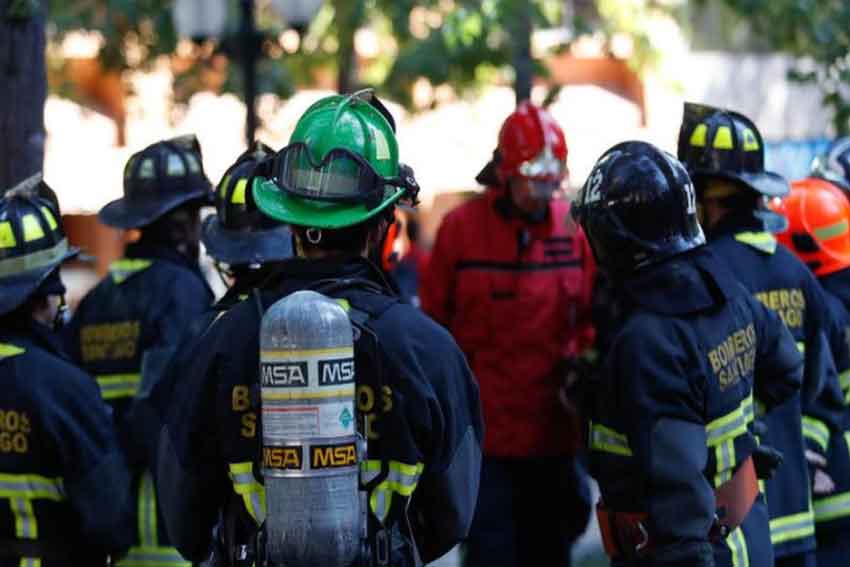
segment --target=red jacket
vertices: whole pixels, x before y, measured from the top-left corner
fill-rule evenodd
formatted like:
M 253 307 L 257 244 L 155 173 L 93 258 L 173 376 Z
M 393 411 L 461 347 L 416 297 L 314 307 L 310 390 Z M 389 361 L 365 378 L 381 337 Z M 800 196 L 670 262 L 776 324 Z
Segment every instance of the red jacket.
M 560 198 L 552 201 L 547 221 L 531 225 L 503 211 L 503 190 L 489 189 L 484 195 L 475 198 L 449 213 L 442 222 L 420 290 L 423 310 L 448 328 L 466 354 L 479 383 L 485 421 L 485 454 L 492 456 L 537 456 L 571 454 L 579 444 L 577 422 L 559 404 L 557 393 L 564 375 L 558 363 L 589 348 L 594 338 L 589 316 L 594 268 L 591 250 L 583 233 L 569 215 L 569 204 Z

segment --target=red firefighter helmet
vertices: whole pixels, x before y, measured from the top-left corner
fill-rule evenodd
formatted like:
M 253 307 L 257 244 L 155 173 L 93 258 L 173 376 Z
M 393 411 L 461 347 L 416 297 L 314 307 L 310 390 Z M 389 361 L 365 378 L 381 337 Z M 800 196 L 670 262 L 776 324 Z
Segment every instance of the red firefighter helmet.
M 850 266 L 850 203 L 839 188 L 826 180 L 815 178 L 807 178 L 793 182 L 790 194 L 780 202 L 774 201 L 771 206 L 777 212 L 788 218 L 788 229 L 777 235 L 778 240 L 791 250 L 820 277 Z
M 562 179 L 566 173 L 567 144 L 562 130 L 551 115 L 545 110 L 525 100 L 517 108 L 504 122 L 499 133 L 498 144 L 499 159 L 497 169 L 500 180 L 504 182 L 510 177 L 518 175 L 523 177 L 537 179 Z

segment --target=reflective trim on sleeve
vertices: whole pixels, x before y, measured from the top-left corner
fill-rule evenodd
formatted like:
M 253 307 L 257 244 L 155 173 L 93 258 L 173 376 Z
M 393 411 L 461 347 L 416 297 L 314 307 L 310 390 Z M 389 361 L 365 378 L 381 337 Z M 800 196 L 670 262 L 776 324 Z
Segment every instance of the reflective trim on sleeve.
M 57 501 L 61 501 L 65 499 L 64 487 L 61 479 L 57 478 L 53 479 L 37 475 L 20 475 L 0 473 L 0 498 L 10 499 L 15 498 L 21 498 L 33 500 L 38 499 L 47 499 Z
M 19 563 L 19 567 L 42 567 L 42 561 L 40 558 L 26 557 L 25 558 L 21 558 Z
M 117 567 L 191 567 L 191 562 L 185 560 L 176 549 L 163 547 L 151 547 L 140 546 L 130 548 L 126 556 L 116 563 Z
M 24 353 L 25 349 L 12 344 L 4 343 L 0 343 L 0 359 L 7 358 L 19 355 Z
M 731 552 L 733 567 L 749 567 L 749 561 L 747 545 L 744 535 L 740 527 L 737 527 L 726 539 L 726 544 Z
M 229 474 L 235 493 L 242 497 L 246 510 L 256 522 L 259 526 L 265 521 L 266 515 L 266 502 L 264 486 L 255 479 L 253 472 L 253 462 L 229 463 Z
M 828 427 L 822 422 L 809 416 L 802 416 L 802 429 L 804 438 L 808 439 L 814 442 L 825 452 L 829 446 L 830 434 Z
M 706 425 L 707 443 L 709 447 L 713 447 L 746 433 L 748 423 L 752 420 L 753 412 L 753 404 L 752 397 L 748 396 L 739 405 L 736 409 L 712 421 Z
M 100 375 L 96 376 L 96 380 L 100 388 L 103 400 L 110 400 L 128 397 L 132 397 L 137 393 L 141 383 L 141 375 L 138 373 L 129 373 L 127 374 L 118 374 Z
M 590 449 L 622 456 L 634 456 L 629 446 L 627 436 L 603 425 L 591 422 L 590 427 Z
M 409 497 L 413 494 L 424 467 L 422 462 L 412 465 L 391 460 L 388 465 L 389 469 L 387 478 L 373 488 L 369 498 L 370 509 L 380 522 L 385 522 L 390 512 L 393 492 L 403 497 Z M 381 460 L 369 460 L 362 463 L 361 468 L 361 478 L 365 483 L 377 477 L 381 470 Z
M 775 545 L 798 539 L 802 539 L 808 537 L 813 536 L 815 532 L 814 517 L 813 509 L 799 513 L 770 520 L 771 542 Z
M 840 494 L 819 500 L 814 501 L 815 522 L 824 522 L 844 517 L 850 516 L 850 492 L 845 492 Z

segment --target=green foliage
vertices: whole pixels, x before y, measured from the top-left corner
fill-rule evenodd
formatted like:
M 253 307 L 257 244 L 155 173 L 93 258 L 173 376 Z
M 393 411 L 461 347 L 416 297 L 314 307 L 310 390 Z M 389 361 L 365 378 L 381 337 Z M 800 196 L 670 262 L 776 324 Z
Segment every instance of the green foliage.
M 791 78 L 801 82 L 818 84 L 823 93 L 823 104 L 834 112 L 834 124 L 838 134 L 847 134 L 850 116 L 850 43 L 850 4 L 844 0 L 724 0 L 729 6 L 751 25 L 753 31 L 774 48 L 802 58 L 798 68 L 790 74 Z
M 104 41 L 99 56 L 104 69 L 115 70 L 147 66 L 159 56 L 172 53 L 176 47 L 177 37 L 171 14 L 171 0 L 51 0 L 47 3 L 55 40 L 61 40 L 67 32 L 79 30 L 96 30 L 102 35 Z

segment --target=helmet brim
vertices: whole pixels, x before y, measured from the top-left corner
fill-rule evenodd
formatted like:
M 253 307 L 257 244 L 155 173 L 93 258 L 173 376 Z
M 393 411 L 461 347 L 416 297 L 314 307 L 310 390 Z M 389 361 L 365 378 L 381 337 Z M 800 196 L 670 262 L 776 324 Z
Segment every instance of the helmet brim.
M 695 182 L 701 177 L 711 177 L 722 178 L 740 182 L 755 191 L 767 197 L 782 197 L 790 193 L 790 184 L 785 178 L 778 174 L 766 171 L 758 174 L 742 172 L 729 172 L 706 169 L 696 169 L 691 172 L 691 177 Z
M 276 261 L 282 261 L 293 257 L 291 231 L 285 226 L 264 230 L 240 231 L 229 230 L 223 226 L 217 215 L 210 215 L 204 221 L 201 234 L 201 239 L 207 251 L 215 260 L 231 265 L 259 264 Z
M 338 203 L 306 199 L 288 194 L 271 181 L 260 178 L 255 178 L 252 189 L 255 201 L 260 211 L 271 218 L 291 225 L 327 229 L 339 229 L 362 223 L 378 214 L 400 199 L 406 191 L 402 188 L 397 188 L 376 207 L 371 209 L 362 204 Z
M 180 206 L 193 201 L 198 201 L 201 206 L 211 204 L 212 192 L 207 188 L 199 188 L 191 193 L 170 196 L 166 199 L 135 199 L 131 200 L 124 197 L 114 200 L 103 207 L 98 214 L 100 221 L 109 226 L 124 229 L 138 228 L 150 224 Z
M 4 315 L 20 307 L 39 287 L 62 263 L 77 256 L 79 252 L 79 248 L 69 248 L 61 258 L 46 266 L 4 278 L 0 280 L 0 315 Z

